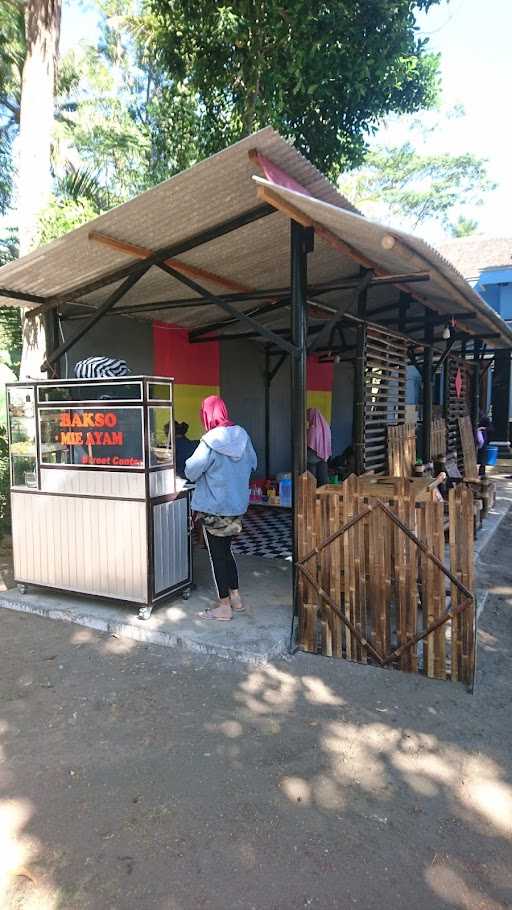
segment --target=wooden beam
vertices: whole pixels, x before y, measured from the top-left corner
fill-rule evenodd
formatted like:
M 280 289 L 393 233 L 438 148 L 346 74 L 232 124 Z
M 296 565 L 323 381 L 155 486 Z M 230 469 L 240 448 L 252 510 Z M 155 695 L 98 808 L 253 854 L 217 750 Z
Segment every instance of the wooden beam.
M 219 275 L 202 268 L 185 263 L 177 259 L 167 259 L 163 263 L 172 268 L 177 272 L 191 278 L 197 278 L 208 281 L 219 286 L 232 291 L 247 294 L 258 293 L 257 289 L 251 287 L 224 276 Z M 152 250 L 125 241 L 121 241 L 96 231 L 91 231 L 88 236 L 92 240 L 141 259 L 146 259 L 154 255 Z M 266 306 L 270 309 L 279 301 L 269 298 Z M 214 324 L 214 329 L 219 328 L 223 325 Z M 229 324 L 234 320 L 228 319 L 225 323 Z
M 227 289 L 244 293 L 251 293 L 254 289 L 227 277 L 219 275 L 202 268 L 185 263 L 180 260 L 170 258 L 164 262 L 177 271 L 189 277 L 203 279 Z M 89 232 L 88 239 L 104 245 L 119 252 L 125 253 L 139 259 L 147 259 L 154 255 L 154 251 L 150 249 L 115 238 L 94 230 Z
M 132 271 L 121 285 L 113 291 L 107 299 L 95 312 L 73 337 L 65 341 L 47 356 L 41 367 L 41 371 L 48 371 L 49 367 L 54 363 L 77 343 L 102 317 L 108 313 L 123 296 L 140 280 L 150 267 L 150 263 L 139 264 L 136 270 Z
M 252 328 L 269 342 L 271 342 L 289 353 L 295 354 L 296 350 L 294 346 L 280 337 L 272 331 L 261 325 L 253 318 L 243 312 L 238 311 L 234 306 L 222 298 L 213 294 L 198 284 L 195 280 L 177 272 L 174 268 L 167 265 L 163 262 L 159 262 L 158 267 L 163 271 L 195 292 L 203 299 L 215 304 L 229 313 L 230 316 L 236 317 L 239 322 L 244 323 Z
M 384 236 L 381 241 L 383 249 L 388 251 L 392 250 L 398 252 L 414 265 L 415 268 L 422 269 L 426 267 L 432 268 L 432 263 L 425 257 L 418 253 L 406 244 L 404 241 L 389 233 Z M 450 297 L 457 300 L 466 309 L 470 304 L 462 292 L 453 281 L 437 270 L 437 280 L 443 286 Z M 487 325 L 496 330 L 496 324 L 484 314 L 478 313 L 478 317 Z M 467 334 L 474 334 L 481 338 L 483 337 L 480 333 L 468 327 Z M 467 314 L 471 317 L 471 312 Z
M 162 248 L 154 252 L 149 259 L 149 266 L 156 265 L 169 258 L 173 258 L 228 234 L 256 221 L 275 213 L 275 208 L 269 205 L 262 204 L 187 237 L 179 242 Z M 30 311 L 33 316 L 64 304 L 74 304 L 82 297 L 121 281 L 138 268 L 139 264 L 133 262 L 115 269 L 86 283 L 49 297 L 38 313 Z
M 316 221 L 289 202 L 283 200 L 268 187 L 259 186 L 257 192 L 259 199 L 273 206 L 284 214 L 306 227 L 312 227 L 317 235 L 329 245 L 343 255 L 348 256 L 364 268 L 373 270 L 379 277 L 388 277 L 388 271 L 366 256 L 351 245 L 337 237 L 334 233 Z M 428 306 L 429 304 L 425 298 L 414 291 L 406 284 L 396 282 L 396 287 L 404 291 L 423 305 Z
M 36 295 L 2 287 L 0 290 L 0 297 L 3 297 L 18 300 L 22 303 L 30 303 L 43 304 L 46 302 L 45 298 L 38 295 Z

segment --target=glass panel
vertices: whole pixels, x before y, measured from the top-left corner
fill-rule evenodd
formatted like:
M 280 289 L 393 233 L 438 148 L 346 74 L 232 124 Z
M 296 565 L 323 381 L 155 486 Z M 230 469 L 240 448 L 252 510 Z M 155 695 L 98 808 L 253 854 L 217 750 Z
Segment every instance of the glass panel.
M 35 429 L 34 390 L 29 387 L 16 387 L 8 390 L 9 429 L 10 439 L 11 481 L 13 486 L 37 488 L 36 440 Z
M 151 383 L 149 386 L 149 400 L 171 401 L 171 388 L 170 384 L 165 383 L 161 383 L 155 384 Z
M 120 407 L 104 408 L 96 407 L 90 409 L 68 408 L 44 408 L 39 411 L 41 458 L 42 464 L 67 464 L 83 466 L 101 466 L 119 468 L 139 468 L 143 466 L 142 408 L 136 407 L 124 408 Z
M 47 386 L 43 385 L 38 387 L 38 399 L 40 403 L 51 402 L 110 400 L 142 400 L 141 383 L 113 382 L 104 383 L 76 383 L 65 385 Z
M 34 389 L 31 387 L 25 387 L 17 386 L 8 389 L 9 416 L 21 417 L 25 417 L 29 418 L 34 417 Z
M 148 408 L 150 451 L 150 467 L 163 464 L 172 464 L 173 460 L 172 435 L 172 409 L 164 406 Z
M 37 488 L 36 456 L 32 457 L 21 455 L 11 454 L 11 475 L 13 487 L 26 487 Z

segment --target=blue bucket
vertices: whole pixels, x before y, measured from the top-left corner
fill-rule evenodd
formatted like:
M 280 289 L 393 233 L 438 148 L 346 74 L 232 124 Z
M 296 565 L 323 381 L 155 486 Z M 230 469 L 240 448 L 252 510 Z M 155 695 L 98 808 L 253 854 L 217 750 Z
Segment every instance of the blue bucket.
M 498 452 L 498 446 L 494 445 L 489 445 L 487 448 L 487 453 L 486 464 L 489 466 L 494 466 L 497 464 Z

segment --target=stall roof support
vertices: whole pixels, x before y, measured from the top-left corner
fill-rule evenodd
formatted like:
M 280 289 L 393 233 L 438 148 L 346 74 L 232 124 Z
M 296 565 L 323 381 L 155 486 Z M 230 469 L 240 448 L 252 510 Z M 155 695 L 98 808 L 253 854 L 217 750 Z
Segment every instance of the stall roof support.
M 433 352 L 432 348 L 433 338 L 433 313 L 430 309 L 425 308 L 424 324 L 425 338 L 426 345 L 423 362 L 423 462 L 426 464 L 430 463 L 432 456 L 432 415 L 433 393 Z
M 455 338 L 452 337 L 446 341 L 446 348 L 441 357 L 435 366 L 434 371 L 434 375 L 439 372 L 442 368 L 455 342 Z
M 330 333 L 340 321 L 348 308 L 361 299 L 361 295 L 365 293 L 371 281 L 372 276 L 372 272 L 368 270 L 360 279 L 359 283 L 354 290 L 353 299 L 340 306 L 332 317 L 324 325 L 321 330 L 309 344 L 308 349 L 308 353 L 312 354 L 324 339 L 330 337 Z
M 353 432 L 355 467 L 355 473 L 359 475 L 365 471 L 365 431 L 364 420 L 365 398 L 365 366 L 366 332 L 367 284 L 363 281 L 368 275 L 364 275 L 358 292 L 357 309 L 359 323 L 356 333 L 355 374 L 353 412 Z
M 0 290 L 0 297 L 10 298 L 16 300 L 18 300 L 22 303 L 32 303 L 44 305 L 47 301 L 47 299 L 41 296 L 9 289 L 1 287 Z
M 181 261 L 177 259 L 168 259 L 165 263 L 181 273 L 190 277 L 205 280 L 218 285 L 222 288 L 244 293 L 251 292 L 251 288 L 229 278 L 210 271 Z M 121 252 L 139 259 L 149 259 L 153 254 L 153 250 L 115 238 L 94 230 L 88 234 L 89 239 Z
M 211 332 L 223 329 L 236 324 L 239 320 L 239 314 L 237 316 L 211 323 L 199 329 L 191 331 L 189 334 L 190 341 L 197 341 Z M 278 311 L 283 308 L 289 307 L 291 302 L 289 295 L 288 297 L 277 302 L 268 303 L 256 308 L 249 310 L 244 314 L 253 318 L 271 312 Z
M 117 288 L 78 331 L 73 337 L 64 342 L 48 355 L 41 367 L 41 371 L 48 371 L 49 367 L 72 348 L 99 320 L 114 307 L 114 306 L 142 277 L 150 267 L 149 263 L 139 263 L 137 271 L 133 271 L 125 280 L 120 287 Z
M 275 213 L 275 208 L 264 203 L 197 233 L 179 242 L 156 251 L 143 263 L 148 266 L 158 265 L 167 259 L 178 256 L 262 218 Z M 33 317 L 47 310 L 61 305 L 64 297 L 67 304 L 71 303 L 81 297 L 122 280 L 140 267 L 142 262 L 135 262 L 116 269 L 93 281 L 50 298 L 40 307 L 31 310 L 29 314 Z
M 291 320 L 291 334 L 294 347 L 294 351 L 291 361 L 291 396 L 292 442 L 294 513 L 294 567 L 297 561 L 298 529 L 297 525 L 298 517 L 296 497 L 299 477 L 306 470 L 307 462 L 306 427 L 306 365 L 308 328 L 307 323 L 307 233 L 304 227 L 292 220 L 290 224 L 291 258 L 291 281 L 292 297 Z
M 342 240 L 334 233 L 305 214 L 295 206 L 288 202 L 284 202 L 279 196 L 266 187 L 260 186 L 258 190 L 258 197 L 270 204 L 287 216 L 306 227 L 313 228 L 316 234 L 330 246 L 344 255 L 348 256 L 364 268 L 373 270 L 377 276 L 387 277 L 388 273 L 374 261 L 370 259 L 354 247 Z M 425 306 L 425 299 L 411 290 L 409 286 L 400 282 L 393 282 L 398 287 L 408 293 Z M 425 271 L 424 267 L 420 271 Z
M 202 298 L 216 304 L 219 308 L 223 309 L 240 322 L 247 324 L 261 336 L 289 353 L 293 353 L 295 350 L 294 346 L 277 334 L 258 323 L 255 319 L 248 315 L 240 312 L 233 306 L 222 298 L 212 294 L 192 279 L 179 273 L 174 269 L 161 262 L 158 265 L 162 270 L 197 293 Z

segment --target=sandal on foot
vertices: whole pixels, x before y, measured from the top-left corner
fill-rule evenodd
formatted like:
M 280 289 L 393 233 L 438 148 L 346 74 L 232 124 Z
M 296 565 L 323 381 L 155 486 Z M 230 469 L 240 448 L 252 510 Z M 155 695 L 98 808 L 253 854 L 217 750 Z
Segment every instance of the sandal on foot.
M 224 616 L 214 615 L 219 608 L 218 607 L 211 609 L 206 609 L 198 613 L 199 618 L 204 619 L 223 622 L 232 620 L 232 616 Z
M 243 613 L 247 611 L 247 607 L 242 598 L 238 598 L 238 603 L 237 601 L 236 606 L 231 599 L 230 605 L 233 613 Z

